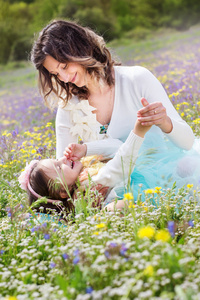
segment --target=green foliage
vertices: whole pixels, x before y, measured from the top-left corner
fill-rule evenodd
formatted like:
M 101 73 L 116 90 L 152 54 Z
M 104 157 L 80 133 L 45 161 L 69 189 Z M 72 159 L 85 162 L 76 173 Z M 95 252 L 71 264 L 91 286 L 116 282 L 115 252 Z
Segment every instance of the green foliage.
M 27 30 L 29 26 L 29 22 L 31 21 L 31 17 L 28 4 L 24 3 L 25 2 L 15 3 L 9 6 L 9 3 L 5 3 L 1 0 L 0 4 L 2 8 L 0 15 L 0 30 L 1 40 L 0 59 L 0 63 L 5 63 L 9 60 L 15 59 L 20 60 L 25 59 L 27 55 L 26 52 L 30 51 L 31 45 L 30 41 L 30 37 L 27 38 L 28 34 Z
M 1 38 L 0 61 L 0 65 L 13 60 L 22 60 L 27 59 L 34 38 L 34 34 L 38 32 L 48 23 L 53 19 L 62 18 L 75 20 L 84 26 L 88 26 L 104 36 L 107 41 L 124 37 L 129 30 L 131 39 L 145 39 L 149 30 L 154 30 L 161 27 L 168 27 L 180 30 L 184 30 L 199 22 L 200 6 L 199 0 L 151 0 L 153 1 L 145 0 L 73 0 L 13 0 L 0 0 L 0 34 Z

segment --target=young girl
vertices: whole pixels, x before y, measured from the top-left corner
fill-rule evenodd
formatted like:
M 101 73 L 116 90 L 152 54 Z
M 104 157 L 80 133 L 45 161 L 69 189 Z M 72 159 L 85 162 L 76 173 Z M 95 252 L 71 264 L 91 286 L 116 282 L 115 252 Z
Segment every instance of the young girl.
M 39 161 L 32 161 L 25 169 L 19 177 L 19 181 L 23 189 L 27 190 L 29 197 L 29 203 L 31 204 L 38 199 L 42 197 L 50 198 L 44 206 L 44 212 L 47 212 L 47 208 L 54 208 L 58 211 L 61 209 L 59 205 L 61 200 L 68 211 L 71 211 L 74 207 L 73 203 L 66 200 L 72 197 L 77 187 L 76 183 L 78 178 L 81 180 L 81 173 L 83 166 L 79 160 L 67 159 L 68 154 L 65 156 L 59 159 L 46 159 Z M 117 196 L 112 188 L 117 184 L 123 181 L 125 185 L 129 175 L 133 170 L 136 159 L 145 134 L 151 127 L 143 126 L 137 120 L 135 126 L 130 133 L 125 143 L 121 145 L 113 159 L 112 159 L 104 166 L 100 170 L 97 175 L 91 177 L 92 181 L 97 184 L 108 187 L 108 190 L 106 194 L 106 202 L 108 202 Z M 80 150 L 85 149 L 86 145 L 77 144 L 76 146 Z M 112 204 L 109 209 L 113 209 Z M 58 205 L 53 205 L 58 203 Z

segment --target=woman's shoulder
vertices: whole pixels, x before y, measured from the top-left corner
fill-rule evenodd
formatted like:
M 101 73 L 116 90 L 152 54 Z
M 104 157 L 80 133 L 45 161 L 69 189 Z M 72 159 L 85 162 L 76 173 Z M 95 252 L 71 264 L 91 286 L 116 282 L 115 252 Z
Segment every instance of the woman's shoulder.
M 138 78 L 140 78 L 147 75 L 147 74 L 151 73 L 148 69 L 142 66 L 135 65 L 135 66 L 114 66 L 115 72 L 118 76 L 121 76 L 132 79 L 140 77 Z

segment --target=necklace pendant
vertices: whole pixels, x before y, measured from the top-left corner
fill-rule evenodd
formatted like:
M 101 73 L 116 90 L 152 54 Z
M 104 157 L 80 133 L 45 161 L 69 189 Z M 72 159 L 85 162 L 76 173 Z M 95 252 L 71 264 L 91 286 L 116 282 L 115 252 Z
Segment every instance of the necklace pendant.
M 106 134 L 108 129 L 109 123 L 101 126 L 100 127 L 100 132 L 98 133 L 102 134 Z

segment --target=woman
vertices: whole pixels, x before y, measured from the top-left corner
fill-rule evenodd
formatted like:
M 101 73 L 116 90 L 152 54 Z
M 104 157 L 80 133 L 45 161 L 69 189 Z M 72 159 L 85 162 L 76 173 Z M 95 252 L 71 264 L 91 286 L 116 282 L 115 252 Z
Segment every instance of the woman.
M 59 100 L 56 120 L 57 158 L 62 157 L 65 147 L 70 143 L 77 143 L 80 138 L 87 144 L 87 155 L 102 154 L 106 157 L 113 157 L 119 147 L 126 139 L 137 118 L 143 126 L 153 126 L 150 131 L 160 141 L 165 142 L 165 136 L 178 148 L 188 150 L 193 146 L 194 136 L 191 129 L 175 110 L 160 82 L 147 69 L 137 66 L 130 67 L 120 66 L 115 62 L 103 39 L 91 30 L 73 22 L 58 20 L 47 25 L 41 32 L 33 47 L 31 58 L 33 63 L 39 72 L 39 88 L 47 103 L 51 96 L 56 95 Z M 57 100 L 53 97 L 50 102 L 55 105 Z

